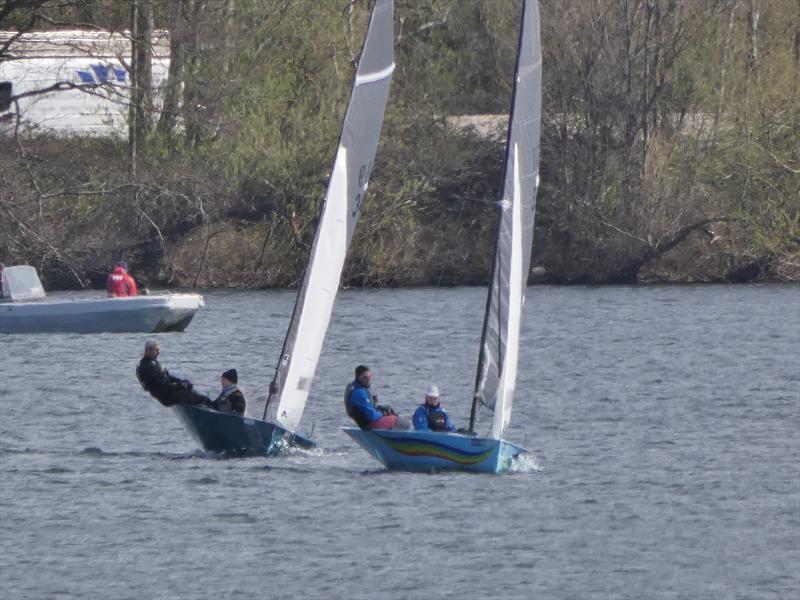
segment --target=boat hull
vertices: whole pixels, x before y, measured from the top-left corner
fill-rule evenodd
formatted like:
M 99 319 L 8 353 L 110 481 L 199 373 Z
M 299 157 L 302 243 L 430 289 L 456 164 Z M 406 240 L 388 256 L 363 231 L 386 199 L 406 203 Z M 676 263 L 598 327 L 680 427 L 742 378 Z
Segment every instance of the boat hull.
M 67 300 L 47 300 L 27 302 L 12 302 L 0 304 L 0 333 L 23 333 L 149 333 L 182 331 L 188 326 L 198 309 L 204 305 L 202 296 L 195 294 L 175 294 L 171 295 L 138 296 L 134 297 Z
M 374 430 L 368 431 L 350 427 L 342 429 L 389 470 L 410 471 L 427 471 L 452 470 L 496 473 L 508 470 L 514 457 L 527 451 L 523 448 L 503 439 L 484 438 L 458 434 L 422 431 Z
M 256 455 L 273 456 L 284 452 L 291 446 L 309 449 L 316 447 L 315 443 L 307 438 L 288 431 L 277 423 L 231 413 L 222 413 L 203 407 L 183 405 L 171 407 L 193 438 L 204 451 L 223 454 L 227 456 Z

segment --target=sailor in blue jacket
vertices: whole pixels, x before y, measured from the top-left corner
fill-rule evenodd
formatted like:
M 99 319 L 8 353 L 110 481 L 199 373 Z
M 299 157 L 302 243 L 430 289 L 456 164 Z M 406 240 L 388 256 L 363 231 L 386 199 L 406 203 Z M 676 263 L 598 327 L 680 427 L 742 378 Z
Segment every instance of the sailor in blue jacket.
M 355 368 L 355 380 L 347 385 L 344 396 L 344 401 L 346 412 L 358 425 L 362 429 L 408 429 L 408 422 L 397 415 L 391 407 L 378 405 L 377 396 L 373 395 L 371 389 L 371 370 L 362 364 Z
M 429 431 L 455 432 L 456 428 L 452 423 L 448 415 L 440 405 L 439 391 L 437 386 L 433 385 L 428 388 L 424 403 L 417 408 L 413 416 L 414 430 Z

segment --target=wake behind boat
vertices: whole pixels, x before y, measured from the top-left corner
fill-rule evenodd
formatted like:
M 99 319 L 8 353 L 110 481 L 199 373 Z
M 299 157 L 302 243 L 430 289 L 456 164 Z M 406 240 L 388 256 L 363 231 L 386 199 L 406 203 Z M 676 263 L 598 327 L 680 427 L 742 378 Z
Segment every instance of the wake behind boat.
M 190 323 L 198 309 L 204 306 L 203 297 L 197 294 L 168 294 L 148 295 L 120 298 L 91 298 L 68 300 L 56 300 L 47 298 L 34 266 L 14 266 L 3 268 L 4 299 L 0 303 L 0 333 L 18 334 L 23 333 L 149 333 L 183 331 Z
M 230 454 L 264 453 L 271 456 L 289 445 L 313 448 L 314 442 L 296 433 L 308 398 L 339 286 L 343 265 L 367 189 L 377 149 L 394 66 L 393 31 L 393 0 L 377 0 L 374 5 L 363 48 L 357 67 L 326 194 L 307 265 L 277 365 L 262 419 L 221 413 L 191 406 L 174 407 L 191 434 L 205 450 Z
M 516 383 L 522 309 L 529 270 L 533 236 L 533 224 L 538 178 L 541 101 L 541 57 L 538 0 L 523 0 L 521 22 L 504 169 L 503 191 L 498 206 L 499 215 L 494 256 L 483 325 L 475 387 L 468 435 L 437 432 L 344 428 L 345 432 L 389 469 L 411 471 L 442 470 L 461 470 L 495 472 L 508 470 L 514 458 L 526 450 L 501 438 L 509 422 Z M 492 414 L 487 437 L 475 436 L 476 420 L 481 406 Z

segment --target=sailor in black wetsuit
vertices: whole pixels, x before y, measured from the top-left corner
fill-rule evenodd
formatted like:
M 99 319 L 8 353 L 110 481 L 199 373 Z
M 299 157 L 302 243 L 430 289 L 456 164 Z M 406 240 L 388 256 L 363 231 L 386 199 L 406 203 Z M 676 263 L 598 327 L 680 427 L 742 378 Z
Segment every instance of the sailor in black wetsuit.
M 200 405 L 211 407 L 212 403 L 208 397 L 193 391 L 191 381 L 180 379 L 169 374 L 167 370 L 161 366 L 157 359 L 160 352 L 160 343 L 156 340 L 148 340 L 145 344 L 145 352 L 136 370 L 136 374 L 141 386 L 163 405 L 168 407 L 178 404 Z

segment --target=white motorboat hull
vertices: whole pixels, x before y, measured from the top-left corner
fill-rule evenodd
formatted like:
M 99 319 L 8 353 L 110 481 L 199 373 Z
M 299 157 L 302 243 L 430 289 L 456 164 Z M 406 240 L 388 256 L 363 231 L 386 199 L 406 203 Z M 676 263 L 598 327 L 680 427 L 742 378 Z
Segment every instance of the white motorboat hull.
M 168 295 L 151 295 L 122 298 L 111 298 L 64 300 L 52 300 L 0 303 L 0 333 L 150 333 L 172 331 L 183 331 L 189 324 L 197 310 L 204 305 L 203 296 L 196 294 L 172 294 Z

